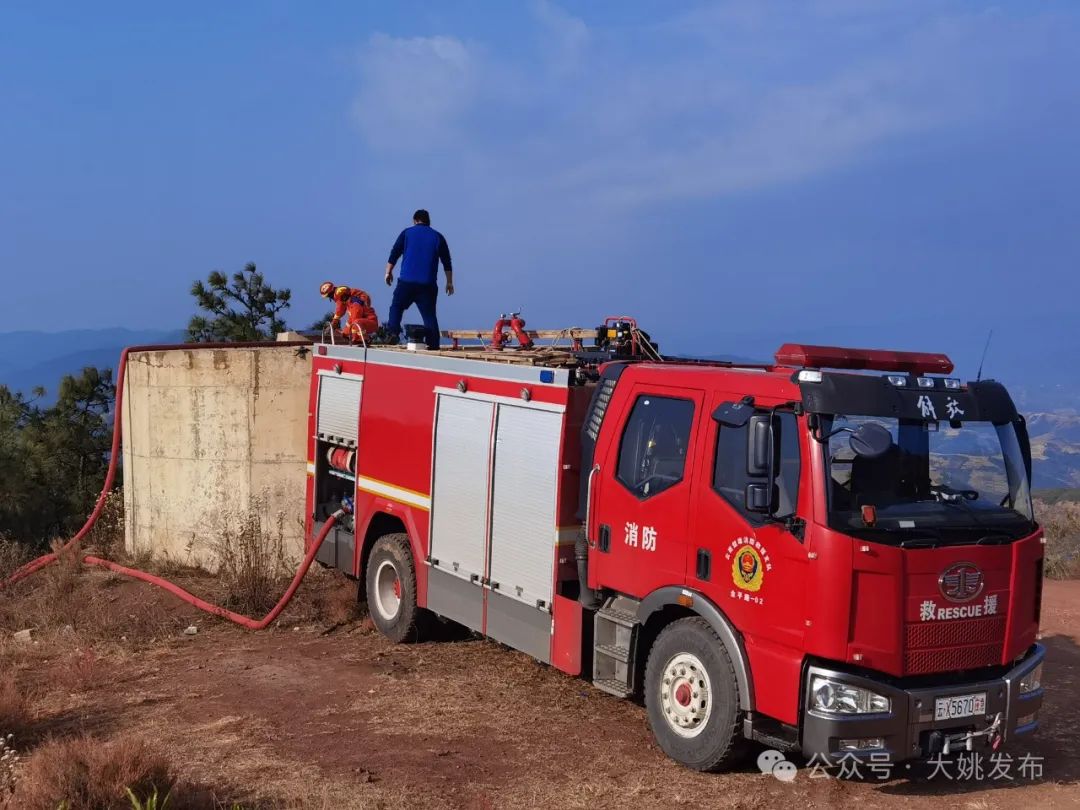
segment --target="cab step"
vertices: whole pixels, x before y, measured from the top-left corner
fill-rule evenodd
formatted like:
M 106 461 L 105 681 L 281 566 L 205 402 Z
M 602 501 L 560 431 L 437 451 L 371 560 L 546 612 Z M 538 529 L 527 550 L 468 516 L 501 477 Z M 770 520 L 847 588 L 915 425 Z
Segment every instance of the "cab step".
M 593 682 L 598 689 L 620 697 L 630 697 L 636 689 L 635 676 L 635 654 L 639 625 L 637 619 L 637 601 L 626 597 L 611 597 L 594 615 Z
M 630 697 L 632 693 L 626 689 L 625 685 L 621 681 L 612 679 L 602 679 L 598 680 L 594 679 L 593 686 L 600 690 L 620 698 L 625 698 Z

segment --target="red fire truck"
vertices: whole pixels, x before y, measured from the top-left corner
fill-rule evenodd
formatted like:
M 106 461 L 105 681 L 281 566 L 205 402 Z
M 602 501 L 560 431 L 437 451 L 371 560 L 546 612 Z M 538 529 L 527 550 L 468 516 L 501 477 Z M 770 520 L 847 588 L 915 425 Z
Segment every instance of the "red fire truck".
M 309 544 L 329 515 L 346 503 L 354 516 L 329 534 L 318 559 L 361 580 L 375 626 L 394 641 L 413 640 L 434 617 L 452 620 L 618 696 L 643 698 L 656 741 L 668 755 L 691 768 L 714 771 L 730 763 L 746 739 L 826 758 L 886 756 L 895 761 L 1001 744 L 1037 730 L 1044 649 L 1037 643 L 1044 545 L 1030 503 L 1030 451 L 1024 422 L 1003 386 L 993 381 L 959 382 L 945 355 L 784 345 L 771 365 L 663 359 L 632 321 L 615 319 L 597 331 L 565 330 L 571 345 L 468 348 L 455 344 L 436 351 L 317 344 L 313 347 L 307 492 Z

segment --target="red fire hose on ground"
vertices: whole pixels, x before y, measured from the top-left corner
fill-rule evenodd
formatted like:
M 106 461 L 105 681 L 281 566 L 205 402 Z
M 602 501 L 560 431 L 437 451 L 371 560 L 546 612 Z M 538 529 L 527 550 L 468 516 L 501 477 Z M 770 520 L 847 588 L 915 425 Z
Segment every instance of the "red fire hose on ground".
M 182 345 L 150 345 L 125 348 L 121 354 L 117 377 L 113 424 L 113 433 L 109 464 L 104 484 L 93 510 L 81 529 L 56 552 L 44 555 L 24 565 L 0 584 L 1 591 L 57 561 L 61 553 L 78 547 L 99 519 L 114 482 L 120 458 L 121 432 L 121 420 L 124 386 L 129 355 L 135 352 L 160 351 L 177 349 L 204 350 L 231 348 L 260 348 L 310 345 L 296 342 L 258 342 L 254 343 L 207 343 Z M 290 602 L 314 559 L 322 543 L 343 512 L 339 510 L 330 516 L 305 556 L 288 588 L 277 604 L 259 621 L 202 600 L 176 585 L 152 574 L 123 566 L 117 563 L 89 555 L 82 557 L 83 564 L 98 566 L 129 577 L 143 581 L 165 590 L 201 610 L 252 630 L 261 630 L 270 625 Z

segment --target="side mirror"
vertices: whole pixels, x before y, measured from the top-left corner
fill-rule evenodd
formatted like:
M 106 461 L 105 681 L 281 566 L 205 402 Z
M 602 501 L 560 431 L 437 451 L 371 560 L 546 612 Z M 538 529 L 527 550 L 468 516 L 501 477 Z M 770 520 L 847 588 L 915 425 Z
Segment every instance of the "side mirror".
M 872 422 L 867 422 L 862 424 L 852 432 L 849 441 L 849 447 L 856 456 L 866 459 L 876 459 L 886 454 L 893 446 L 892 436 L 889 430 L 880 424 Z
M 772 499 L 770 498 L 769 487 L 766 483 L 751 483 L 746 485 L 745 492 L 745 507 L 748 512 L 771 514 L 775 511 L 776 495 L 775 486 Z

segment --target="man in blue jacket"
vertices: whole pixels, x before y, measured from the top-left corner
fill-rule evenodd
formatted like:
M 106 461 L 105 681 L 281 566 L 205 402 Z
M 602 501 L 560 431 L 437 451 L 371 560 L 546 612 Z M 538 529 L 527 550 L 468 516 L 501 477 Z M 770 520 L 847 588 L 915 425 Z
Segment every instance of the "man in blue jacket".
M 392 297 L 386 329 L 392 340 L 399 338 L 403 313 L 414 303 L 417 307 L 424 322 L 427 348 L 439 349 L 440 333 L 436 312 L 436 301 L 438 293 L 438 264 L 441 259 L 445 274 L 447 295 L 454 295 L 452 265 L 448 245 L 444 237 L 430 226 L 429 212 L 420 208 L 413 215 L 413 226 L 402 231 L 391 250 L 386 268 L 385 280 L 388 286 L 393 283 L 393 270 L 398 259 L 402 259 L 400 276 Z

